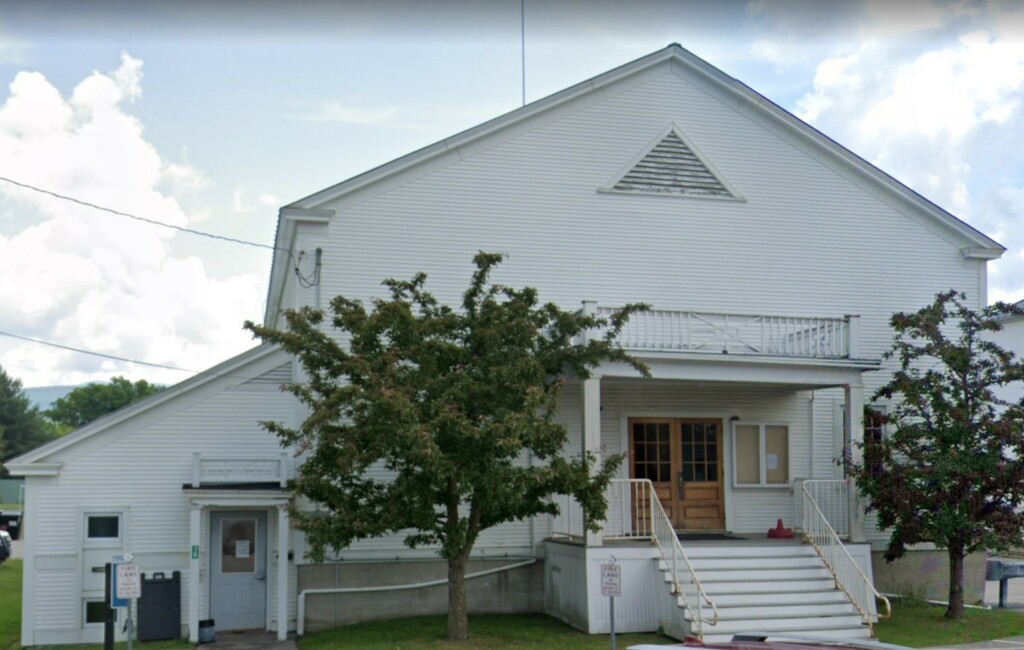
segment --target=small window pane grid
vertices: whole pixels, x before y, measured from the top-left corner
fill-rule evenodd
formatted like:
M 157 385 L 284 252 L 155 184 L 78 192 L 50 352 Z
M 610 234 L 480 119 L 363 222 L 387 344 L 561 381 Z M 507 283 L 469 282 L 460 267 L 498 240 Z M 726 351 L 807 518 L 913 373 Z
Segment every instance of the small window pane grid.
M 876 477 L 881 475 L 883 471 L 883 465 L 878 462 L 871 462 L 878 445 L 883 441 L 884 435 L 884 414 L 876 406 L 865 410 L 864 425 L 865 459 L 869 461 L 869 471 L 871 475 Z
M 718 425 L 714 423 L 688 423 L 684 422 L 681 426 L 682 478 L 683 482 L 717 482 L 719 475 L 718 448 Z
M 641 479 L 648 479 L 654 482 L 667 482 L 671 480 L 671 443 L 670 422 L 638 422 L 633 424 L 634 446 L 634 478 Z
M 120 538 L 120 516 L 116 514 L 98 514 L 94 515 L 86 515 L 86 538 L 90 540 L 116 540 Z
M 256 529 L 257 523 L 255 518 L 247 518 L 243 519 L 222 519 L 221 524 L 221 573 L 254 573 L 256 566 Z
M 789 450 L 788 425 L 776 425 L 745 423 L 735 423 L 733 427 L 733 451 L 734 487 L 774 487 L 789 486 Z

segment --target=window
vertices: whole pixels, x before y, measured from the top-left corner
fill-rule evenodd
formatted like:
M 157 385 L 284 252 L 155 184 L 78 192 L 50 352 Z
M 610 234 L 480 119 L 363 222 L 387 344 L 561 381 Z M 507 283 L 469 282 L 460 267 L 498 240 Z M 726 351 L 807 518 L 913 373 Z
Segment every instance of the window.
M 883 407 L 870 406 L 865 409 L 864 424 L 865 460 L 872 476 L 880 476 L 883 470 L 883 465 L 878 458 L 878 445 L 883 441 L 885 434 L 885 417 Z
M 745 423 L 736 422 L 733 428 L 733 462 L 734 469 L 733 482 L 735 486 L 744 487 L 763 486 L 767 487 L 789 485 L 789 462 L 788 425 Z
M 86 540 L 96 542 L 111 542 L 118 541 L 121 536 L 121 532 L 120 528 L 121 518 L 120 514 L 114 513 L 101 513 L 91 514 L 85 514 L 86 524 Z
M 105 605 L 102 600 L 88 600 L 84 602 L 84 622 L 86 625 L 95 624 L 100 624 L 104 623 Z

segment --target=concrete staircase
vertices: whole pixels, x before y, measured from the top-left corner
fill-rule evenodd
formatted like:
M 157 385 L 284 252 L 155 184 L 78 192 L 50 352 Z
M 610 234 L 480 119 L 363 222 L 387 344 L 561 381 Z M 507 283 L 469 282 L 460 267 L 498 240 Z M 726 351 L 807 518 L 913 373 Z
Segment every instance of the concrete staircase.
M 715 626 L 704 625 L 704 641 L 709 642 L 729 641 L 735 634 L 759 632 L 810 634 L 835 638 L 865 639 L 870 637 L 870 631 L 845 593 L 837 589 L 830 573 L 809 544 L 768 544 L 738 545 L 725 543 L 714 545 L 686 545 L 685 551 L 708 596 L 718 608 L 719 620 Z M 671 564 L 658 559 L 659 566 L 671 588 Z M 677 604 L 683 609 L 683 598 L 677 598 Z M 684 609 L 684 616 L 689 620 L 692 614 Z

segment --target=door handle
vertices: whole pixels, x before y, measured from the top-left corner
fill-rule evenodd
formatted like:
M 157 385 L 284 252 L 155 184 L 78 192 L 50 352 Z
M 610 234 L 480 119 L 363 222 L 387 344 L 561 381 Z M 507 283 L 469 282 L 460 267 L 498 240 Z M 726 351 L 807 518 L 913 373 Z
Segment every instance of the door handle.
M 255 580 L 259 581 L 263 581 L 266 579 L 266 575 L 263 573 L 257 573 L 255 576 Z

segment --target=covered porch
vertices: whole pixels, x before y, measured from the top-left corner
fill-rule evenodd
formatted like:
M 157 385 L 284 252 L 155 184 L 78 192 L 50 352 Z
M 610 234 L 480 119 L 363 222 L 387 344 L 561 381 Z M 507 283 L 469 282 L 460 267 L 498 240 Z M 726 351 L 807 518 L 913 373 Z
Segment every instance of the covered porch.
M 586 515 L 569 499 L 562 499 L 548 548 L 554 583 L 579 557 L 581 577 L 593 588 L 592 564 L 629 558 L 646 577 L 634 584 L 634 594 L 662 617 L 657 624 L 674 636 L 693 635 L 718 640 L 747 629 L 801 631 L 866 637 L 877 615 L 870 575 L 870 547 L 864 543 L 864 511 L 834 460 L 847 450 L 854 454 L 863 436 L 864 372 L 877 369 L 880 362 L 859 358 L 859 318 L 806 318 L 655 310 L 633 316 L 618 343 L 650 368 L 651 378 L 639 378 L 627 364 L 608 364 L 578 386 L 577 402 L 581 421 L 577 449 L 600 459 L 622 454 L 623 462 L 606 495 L 610 508 L 596 530 L 587 530 Z M 792 540 L 764 539 L 778 520 L 797 533 Z M 601 631 L 600 611 L 588 614 L 588 631 Z M 554 610 L 578 612 L 583 605 L 551 604 Z M 583 309 L 602 316 L 612 312 L 587 302 Z M 590 587 L 587 609 L 603 599 Z M 663 577 L 653 589 L 651 576 Z

